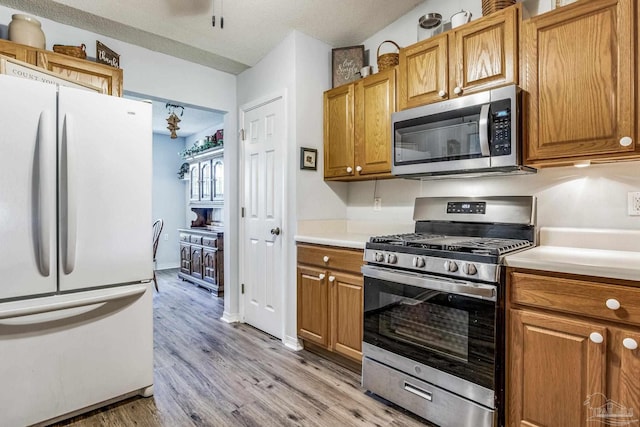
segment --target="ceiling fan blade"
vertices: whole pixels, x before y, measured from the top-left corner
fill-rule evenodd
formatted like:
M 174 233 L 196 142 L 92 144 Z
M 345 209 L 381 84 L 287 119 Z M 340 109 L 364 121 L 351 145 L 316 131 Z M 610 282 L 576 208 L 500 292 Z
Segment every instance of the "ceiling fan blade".
M 176 16 L 188 16 L 204 14 L 210 14 L 212 9 L 212 0 L 166 0 L 170 13 Z

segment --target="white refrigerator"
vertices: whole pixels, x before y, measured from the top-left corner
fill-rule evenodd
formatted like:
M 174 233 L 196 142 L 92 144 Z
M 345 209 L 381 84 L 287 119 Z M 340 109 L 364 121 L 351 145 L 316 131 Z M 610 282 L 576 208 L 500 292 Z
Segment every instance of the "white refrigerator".
M 151 195 L 152 155 L 151 105 L 74 88 L 61 87 L 0 74 L 0 270 L 0 425 L 10 427 L 52 422 L 137 394 L 149 396 L 153 393 L 152 239 Z

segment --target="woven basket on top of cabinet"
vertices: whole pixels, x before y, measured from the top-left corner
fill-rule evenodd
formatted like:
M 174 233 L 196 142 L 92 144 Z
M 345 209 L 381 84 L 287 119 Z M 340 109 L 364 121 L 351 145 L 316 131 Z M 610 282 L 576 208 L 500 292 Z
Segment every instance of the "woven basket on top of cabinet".
M 514 0 L 482 0 L 482 16 L 486 16 L 492 13 L 510 6 L 517 2 Z
M 54 52 L 74 57 L 82 59 L 86 59 L 86 47 L 84 43 L 79 46 L 73 46 L 61 45 L 55 44 L 53 47 Z
M 379 46 L 377 50 L 377 57 L 378 71 L 382 71 L 386 69 L 391 68 L 399 64 L 399 53 L 386 53 L 380 56 L 380 47 L 385 43 L 390 43 L 396 46 L 397 49 L 400 50 L 400 46 L 394 42 L 390 40 L 384 40 Z

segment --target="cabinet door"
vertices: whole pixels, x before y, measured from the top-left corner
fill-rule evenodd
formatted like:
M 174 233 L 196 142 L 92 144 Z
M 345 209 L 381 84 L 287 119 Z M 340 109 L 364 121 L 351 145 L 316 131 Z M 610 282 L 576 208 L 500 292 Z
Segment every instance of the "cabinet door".
M 448 79 L 448 50 L 447 33 L 430 38 L 408 47 L 400 50 L 399 58 L 398 93 L 398 109 L 402 110 L 446 99 L 449 95 Z
M 299 266 L 297 270 L 297 318 L 298 336 L 304 339 L 322 346 L 327 347 L 329 343 L 328 338 L 328 302 L 327 275 L 325 270 L 315 268 Z
M 190 165 L 190 201 L 200 201 L 200 171 L 198 163 Z
M 526 163 L 534 165 L 555 164 L 569 164 L 578 159 L 629 157 L 640 150 L 640 143 L 625 138 L 633 138 L 636 131 L 634 97 L 637 92 L 634 88 L 635 66 L 634 40 L 637 38 L 633 16 L 635 0 L 604 0 L 589 2 L 578 2 L 526 21 L 523 26 L 524 48 L 524 84 L 529 95 L 528 100 L 529 134 L 527 140 Z
M 212 170 L 211 161 L 204 161 L 199 163 L 200 171 L 200 185 L 201 183 L 200 192 L 200 201 L 208 201 L 212 200 Z
M 331 309 L 330 313 L 331 319 L 331 349 L 336 352 L 359 362 L 362 360 L 363 320 L 363 276 L 329 272 L 329 282 L 331 297 Z
M 190 274 L 195 278 L 202 279 L 203 275 L 202 254 L 202 248 L 197 246 L 191 246 L 191 267 Z
M 632 349 L 625 347 L 625 343 L 632 346 L 634 342 L 640 345 L 640 328 L 610 328 L 609 350 L 611 355 L 609 359 L 608 385 L 609 393 L 606 397 L 617 403 L 621 407 L 634 411 L 635 419 L 638 418 L 638 410 L 640 410 L 640 383 L 639 379 L 640 371 L 640 348 Z
M 608 337 L 606 328 L 596 323 L 570 320 L 563 317 L 521 310 L 510 309 L 509 314 L 508 373 L 507 422 L 508 426 L 543 426 L 582 427 L 589 424 L 587 420 L 588 412 L 584 402 L 590 397 L 600 393 L 605 396 L 606 354 Z M 592 333 L 598 333 L 603 339 L 599 344 L 589 340 Z
M 37 66 L 44 68 L 54 73 L 59 74 L 66 79 L 78 81 L 96 87 L 101 88 L 103 93 L 115 96 L 122 96 L 122 77 L 123 73 L 121 69 L 116 68 L 90 61 L 84 60 L 53 52 L 40 50 L 37 55 Z
M 216 200 L 222 200 L 224 197 L 224 172 L 223 159 L 219 158 L 212 160 L 213 184 L 213 198 Z
M 453 93 L 448 96 L 463 95 L 494 87 L 518 82 L 518 6 L 512 6 L 499 12 L 465 25 L 458 30 L 454 31 L 450 38 L 451 42 L 449 64 L 451 79 L 450 87 Z
M 204 248 L 202 253 L 203 255 L 203 280 L 213 284 L 217 284 L 217 249 L 209 248 Z
M 0 39 L 0 54 L 18 60 L 28 63 L 32 65 L 36 65 L 36 49 L 23 45 Z
M 190 245 L 180 243 L 180 271 L 185 274 L 191 274 L 191 250 Z
M 354 84 L 349 84 L 324 92 L 324 175 L 325 179 L 331 178 L 352 176 L 354 168 Z
M 359 81 L 355 86 L 355 170 L 358 176 L 377 174 L 391 174 L 391 115 L 395 110 L 395 67 L 368 77 Z

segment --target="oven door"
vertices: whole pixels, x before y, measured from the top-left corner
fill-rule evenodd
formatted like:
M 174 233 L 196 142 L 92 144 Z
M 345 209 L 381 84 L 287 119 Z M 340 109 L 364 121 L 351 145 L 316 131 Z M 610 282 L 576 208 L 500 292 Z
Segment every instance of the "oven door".
M 364 278 L 364 342 L 369 345 L 481 386 L 495 392 L 497 312 L 497 285 L 470 282 L 390 269 L 365 264 L 362 268 Z

